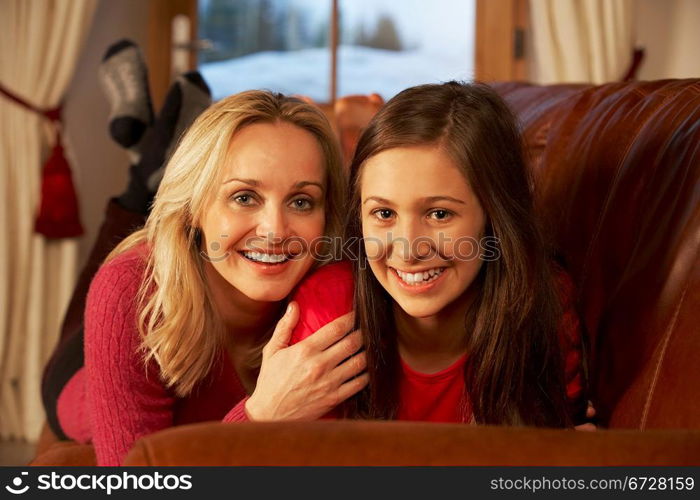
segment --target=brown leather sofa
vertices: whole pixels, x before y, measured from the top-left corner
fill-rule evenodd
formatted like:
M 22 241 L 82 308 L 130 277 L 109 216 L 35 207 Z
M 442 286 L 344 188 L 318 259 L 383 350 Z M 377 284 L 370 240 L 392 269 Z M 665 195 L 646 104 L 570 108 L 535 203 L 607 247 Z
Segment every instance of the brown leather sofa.
M 568 431 L 396 422 L 331 422 L 230 424 L 208 423 L 172 428 L 139 440 L 125 462 L 130 465 L 653 465 L 700 465 L 700 188 L 700 80 L 671 80 L 650 82 L 613 83 L 600 86 L 576 85 L 539 86 L 521 83 L 493 84 L 519 115 L 535 173 L 538 208 L 577 285 L 582 319 L 587 332 L 591 394 L 602 430 L 592 433 Z M 90 447 L 64 443 L 62 450 L 53 445 L 33 464 L 70 464 L 72 460 L 95 460 Z

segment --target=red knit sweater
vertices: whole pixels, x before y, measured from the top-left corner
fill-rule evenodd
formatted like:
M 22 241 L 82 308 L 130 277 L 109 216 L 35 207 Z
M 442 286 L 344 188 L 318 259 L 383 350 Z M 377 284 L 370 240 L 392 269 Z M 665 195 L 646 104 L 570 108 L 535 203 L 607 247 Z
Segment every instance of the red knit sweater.
M 199 383 L 187 398 L 179 398 L 163 383 L 158 365 L 153 360 L 145 367 L 142 354 L 139 350 L 140 338 L 137 328 L 137 295 L 145 270 L 144 251 L 142 247 L 124 253 L 101 267 L 93 280 L 88 294 L 85 312 L 85 367 L 76 373 L 63 390 L 58 400 L 58 416 L 64 432 L 75 441 L 93 443 L 98 465 L 120 465 L 133 444 L 138 438 L 175 425 L 214 420 L 236 421 L 247 420 L 244 405 L 247 395 L 228 357 L 222 352 L 207 377 Z

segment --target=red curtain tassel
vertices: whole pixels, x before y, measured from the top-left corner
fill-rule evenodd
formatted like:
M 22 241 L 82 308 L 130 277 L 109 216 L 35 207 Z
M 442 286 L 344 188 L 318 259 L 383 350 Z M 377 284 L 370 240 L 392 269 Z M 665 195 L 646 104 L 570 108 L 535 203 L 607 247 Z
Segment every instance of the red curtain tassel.
M 80 221 L 77 197 L 71 175 L 70 167 L 64 155 L 63 149 L 59 134 L 51 154 L 42 169 L 41 204 L 35 227 L 35 231 L 49 238 L 61 238 L 76 237 L 85 233 Z
M 44 166 L 42 172 L 41 205 L 35 224 L 35 232 L 50 238 L 63 238 L 81 236 L 84 232 L 80 221 L 77 195 L 72 181 L 70 167 L 64 155 L 61 139 L 61 130 L 62 122 L 61 117 L 62 109 L 60 105 L 52 109 L 42 109 L 37 107 L 18 96 L 0 84 L 0 94 L 21 106 L 39 114 L 50 120 L 56 129 L 56 141 L 51 154 Z

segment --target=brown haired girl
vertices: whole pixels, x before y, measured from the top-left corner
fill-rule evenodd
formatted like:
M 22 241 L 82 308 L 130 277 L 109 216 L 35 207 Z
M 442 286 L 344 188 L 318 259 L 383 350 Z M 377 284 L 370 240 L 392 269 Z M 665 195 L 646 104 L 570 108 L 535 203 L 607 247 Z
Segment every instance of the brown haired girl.
M 297 294 L 304 324 L 317 326 L 343 312 L 343 307 L 336 307 L 331 314 L 323 313 L 337 303 L 351 304 L 340 292 L 350 290 L 353 282 L 357 323 L 363 331 L 370 385 L 342 409 L 352 417 L 563 427 L 584 421 L 586 409 L 583 387 L 580 326 L 573 305 L 573 286 L 569 278 L 550 258 L 533 211 L 532 182 L 523 158 L 521 140 L 514 116 L 497 94 L 486 85 L 450 83 L 412 87 L 392 98 L 374 118 L 359 141 L 351 167 L 351 201 L 345 236 L 349 242 L 358 241 L 353 250 L 352 280 L 346 262 L 326 267 L 306 282 Z M 323 303 L 313 302 L 318 290 L 327 288 Z M 295 331 L 297 340 L 311 332 Z M 329 293 L 334 283 L 340 283 L 336 294 Z

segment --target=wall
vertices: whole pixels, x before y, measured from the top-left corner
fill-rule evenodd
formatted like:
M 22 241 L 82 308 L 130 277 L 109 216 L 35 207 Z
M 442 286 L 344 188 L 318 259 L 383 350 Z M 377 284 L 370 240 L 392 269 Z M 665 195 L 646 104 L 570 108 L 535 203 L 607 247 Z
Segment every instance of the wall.
M 637 44 L 646 48 L 646 56 L 638 76 L 642 80 L 700 77 L 700 58 L 697 51 L 700 46 L 700 0 L 635 0 L 635 26 Z
M 141 46 L 145 53 L 145 42 L 147 38 L 147 17 L 149 0 L 99 0 L 92 27 L 66 98 L 65 113 L 67 132 L 67 143 L 73 168 L 73 174 L 81 205 L 81 216 L 86 232 L 80 241 L 78 269 L 80 269 L 90 251 L 103 218 L 104 208 L 108 199 L 122 191 L 126 185 L 128 176 L 128 160 L 125 152 L 113 142 L 108 134 L 109 104 L 98 82 L 98 67 L 104 53 L 111 44 L 122 38 L 129 38 Z

